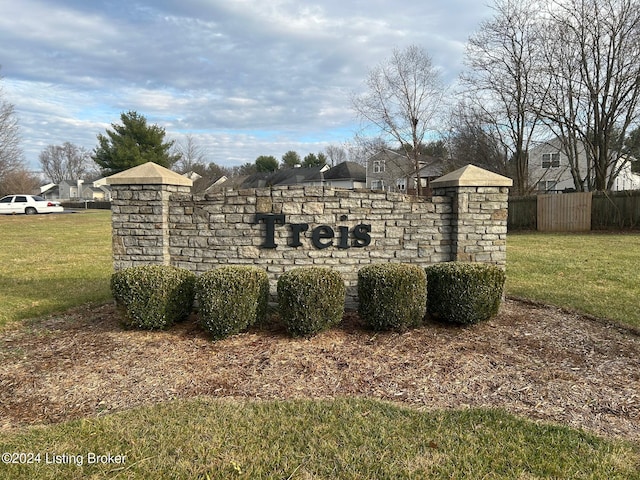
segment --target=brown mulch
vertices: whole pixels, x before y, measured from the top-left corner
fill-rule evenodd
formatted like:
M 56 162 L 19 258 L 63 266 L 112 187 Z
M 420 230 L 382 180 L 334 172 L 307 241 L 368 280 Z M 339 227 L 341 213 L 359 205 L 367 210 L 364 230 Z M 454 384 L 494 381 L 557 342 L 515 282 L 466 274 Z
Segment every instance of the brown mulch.
M 376 333 L 363 329 L 356 313 L 346 313 L 343 325 L 309 339 L 292 339 L 276 327 L 258 329 L 215 343 L 198 327 L 196 316 L 164 332 L 124 330 L 113 304 L 78 309 L 35 322 L 23 322 L 0 331 L 0 429 L 7 431 L 26 425 L 54 423 L 80 417 L 101 415 L 135 406 L 200 395 L 256 399 L 319 398 L 358 396 L 384 399 L 423 409 L 478 407 L 498 407 L 518 415 L 580 427 L 605 436 L 640 440 L 640 337 L 637 332 L 588 317 L 511 299 L 505 302 L 498 317 L 467 329 L 434 323 L 403 333 Z

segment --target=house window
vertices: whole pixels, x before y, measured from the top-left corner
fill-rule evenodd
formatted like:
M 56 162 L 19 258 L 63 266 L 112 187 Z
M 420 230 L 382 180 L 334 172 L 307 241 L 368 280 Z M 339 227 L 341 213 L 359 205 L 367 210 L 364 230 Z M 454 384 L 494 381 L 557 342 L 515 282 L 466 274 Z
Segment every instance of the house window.
M 384 189 L 384 185 L 383 180 L 373 180 L 371 183 L 371 188 L 374 190 L 382 190 Z
M 542 168 L 548 169 L 549 168 L 558 168 L 560 165 L 560 155 L 559 151 L 554 153 L 548 153 L 542 154 Z
M 541 181 L 537 183 L 537 190 L 542 193 L 547 192 L 555 191 L 557 186 L 557 182 L 555 181 Z
M 385 165 L 384 161 L 374 161 L 373 164 L 373 172 L 376 173 L 381 173 L 385 171 Z
M 397 182 L 397 187 L 399 191 L 405 191 L 406 189 L 406 180 L 404 179 L 398 179 Z

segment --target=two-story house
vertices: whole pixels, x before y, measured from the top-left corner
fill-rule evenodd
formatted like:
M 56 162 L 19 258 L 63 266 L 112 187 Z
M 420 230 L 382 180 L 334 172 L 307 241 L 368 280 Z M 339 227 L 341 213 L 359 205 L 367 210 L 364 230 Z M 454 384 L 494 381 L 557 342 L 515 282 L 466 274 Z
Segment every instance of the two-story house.
M 423 193 L 429 194 L 430 190 L 430 182 L 443 174 L 441 160 L 424 155 L 419 158 L 420 170 L 416 176 L 414 162 L 404 155 L 389 149 L 384 149 L 367 159 L 366 182 L 367 188 L 412 194 L 416 193 L 416 178 L 420 178 Z
M 537 145 L 529 151 L 529 181 L 537 193 L 571 191 L 576 189 L 571 171 L 568 156 L 562 151 L 560 139 L 554 139 Z M 612 191 L 640 189 L 640 175 L 632 172 L 631 163 L 627 161 L 612 185 Z M 581 147 L 578 152 L 578 164 L 583 176 L 587 169 L 587 159 L 584 147 Z

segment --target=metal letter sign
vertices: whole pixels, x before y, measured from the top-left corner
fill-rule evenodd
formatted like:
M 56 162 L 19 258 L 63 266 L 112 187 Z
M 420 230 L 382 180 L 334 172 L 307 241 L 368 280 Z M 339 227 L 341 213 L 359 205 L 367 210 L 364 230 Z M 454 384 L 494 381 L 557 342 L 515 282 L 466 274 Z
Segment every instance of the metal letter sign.
M 360 248 L 368 246 L 371 242 L 371 238 L 369 234 L 371 231 L 371 224 L 358 224 L 351 230 L 346 226 L 338 226 L 338 234 L 336 239 L 336 232 L 331 226 L 325 225 L 321 225 L 314 228 L 311 232 L 311 240 L 314 247 L 320 249 L 324 249 L 334 245 L 334 240 L 338 240 L 335 244 L 336 248 L 346 249 L 352 247 Z M 286 219 L 284 214 L 256 214 L 254 224 L 265 223 L 265 233 L 264 240 L 261 247 L 273 249 L 277 247 L 275 240 L 275 232 L 277 224 L 286 225 Z M 288 224 L 291 235 L 288 244 L 289 247 L 298 247 L 303 245 L 301 239 L 301 234 L 309 230 L 309 225 L 305 223 L 294 224 Z

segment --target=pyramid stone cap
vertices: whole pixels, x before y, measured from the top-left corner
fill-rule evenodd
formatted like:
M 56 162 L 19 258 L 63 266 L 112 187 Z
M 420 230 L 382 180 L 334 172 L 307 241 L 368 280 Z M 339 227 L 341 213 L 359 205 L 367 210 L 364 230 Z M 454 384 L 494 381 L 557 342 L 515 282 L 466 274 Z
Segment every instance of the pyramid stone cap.
M 513 185 L 512 179 L 496 174 L 470 164 L 443 176 L 431 182 L 431 187 L 435 188 L 463 186 L 476 186 L 509 187 Z
M 152 184 L 182 186 L 187 186 L 191 187 L 193 184 L 193 180 L 152 162 L 148 162 L 143 164 L 107 177 L 107 183 L 110 185 L 150 185 Z

